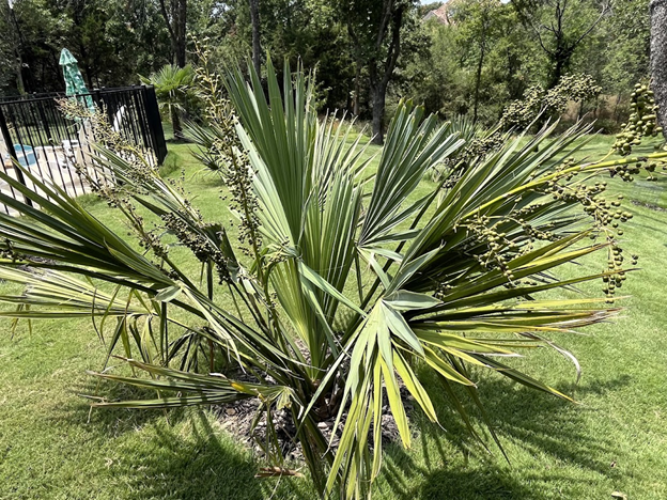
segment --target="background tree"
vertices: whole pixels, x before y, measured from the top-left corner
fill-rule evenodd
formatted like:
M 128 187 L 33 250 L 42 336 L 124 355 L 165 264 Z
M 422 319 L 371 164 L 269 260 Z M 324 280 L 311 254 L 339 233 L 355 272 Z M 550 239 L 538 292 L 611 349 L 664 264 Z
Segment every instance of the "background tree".
M 351 42 L 356 49 L 355 56 L 357 67 L 356 80 L 359 76 L 359 67 L 363 65 L 368 71 L 372 117 L 373 143 L 383 144 L 383 121 L 385 110 L 387 89 L 393 75 L 401 51 L 402 31 L 410 9 L 415 3 L 411 0 L 384 0 L 380 2 L 371 0 L 339 0 L 340 18 L 346 25 Z
M 9 42 L 15 52 L 20 43 L 20 62 L 22 66 L 22 81 L 16 77 L 16 87 L 12 90 L 16 93 L 21 85 L 26 91 L 33 92 L 43 90 L 64 90 L 64 84 L 58 61 L 59 54 L 72 27 L 72 22 L 65 14 L 55 15 L 51 9 L 55 6 L 47 0 L 23 0 L 14 2 L 13 13 L 8 13 L 6 26 L 7 31 L 3 31 L 3 38 L 14 41 Z M 16 65 L 11 65 L 7 70 L 16 73 L 18 69 Z
M 645 2 L 633 0 L 618 0 L 613 5 L 613 13 L 605 24 L 606 30 L 611 36 L 604 36 L 606 46 L 602 55 L 606 61 L 603 77 L 605 83 L 609 90 L 621 93 L 631 88 L 635 83 L 649 74 L 650 44 L 650 11 Z
M 418 15 L 423 18 L 429 12 L 437 9 L 444 5 L 444 2 L 438 2 L 420 3 L 417 7 Z
M 471 59 L 476 60 L 474 72 L 473 115 L 473 122 L 477 121 L 478 115 L 482 74 L 486 57 L 493 42 L 491 38 L 498 18 L 495 12 L 501 4 L 498 0 L 477 0 L 469 2 L 459 2 L 451 13 L 452 21 L 458 25 L 459 38 L 464 40 L 464 44 L 468 45 L 468 51 L 473 53 Z
M 187 30 L 187 0 L 159 0 L 160 4 L 160 10 L 164 19 L 171 40 L 173 60 L 178 67 L 183 68 L 186 64 Z
M 14 9 L 24 42 L 22 54 L 25 78 L 31 92 L 64 91 L 61 69 L 58 64 L 59 54 L 63 47 L 69 47 L 79 62 L 84 77 L 89 87 L 118 86 L 138 83 L 137 73 L 150 74 L 171 61 L 170 39 L 159 10 L 158 2 L 141 0 L 17 0 Z M 12 75 L 15 66 L 1 65 L 0 70 L 0 82 L 7 82 L 2 86 L 5 93 L 17 93 L 16 77 Z M 16 26 L 6 25 L 6 17 L 2 16 L 1 46 L 11 47 L 11 38 L 16 32 Z M 0 1 L 0 7 L 6 8 L 6 4 Z
M 548 86 L 554 87 L 570 67 L 573 56 L 582 43 L 596 28 L 599 24 L 610 12 L 610 4 L 605 0 L 599 5 L 589 0 L 516 0 L 512 2 L 525 25 L 530 28 L 537 38 L 540 46 L 547 56 L 551 64 Z
M 274 62 L 288 59 L 292 68 L 300 64 L 307 69 L 315 72 L 318 83 L 317 100 L 321 108 L 337 109 L 350 107 L 350 90 L 353 85 L 354 69 L 345 26 L 338 17 L 335 2 L 323 2 L 319 0 L 261 0 L 260 5 L 260 14 L 263 49 L 270 54 Z M 249 15 L 238 18 L 236 27 L 245 39 L 251 40 Z M 282 65 L 277 71 L 282 72 Z
M 529 86 L 552 87 L 559 75 L 590 74 L 603 89 L 602 97 L 567 109 L 570 116 L 584 115 L 588 110 L 610 132 L 628 119 L 633 84 L 649 74 L 650 18 L 645 0 L 613 0 L 609 11 L 597 0 L 515 0 L 507 4 L 494 0 L 451 0 L 447 3 L 449 23 L 421 19 L 440 4 L 419 5 L 413 0 L 15 0 L 15 15 L 25 43 L 21 44 L 21 74 L 29 91 L 56 91 L 64 89 L 58 58 L 61 49 L 68 46 L 78 60 L 89 87 L 136 85 L 137 74 L 150 75 L 167 64 L 187 62 L 186 31 L 207 43 L 216 52 L 209 62 L 221 67 L 252 58 L 255 68 L 265 49 L 275 61 L 289 60 L 292 69 L 299 63 L 316 74 L 318 109 L 347 109 L 363 120 L 372 120 L 377 142 L 381 141 L 383 125 L 396 109 L 400 98 L 414 98 L 445 118 L 468 113 L 483 125 L 493 124 L 512 101 L 520 98 Z M 0 56 L 0 91 L 15 95 L 22 86 L 17 74 L 16 29 L 9 21 L 6 3 L 0 1 Z
M 260 32 L 260 17 L 259 0 L 249 0 L 252 29 L 252 60 L 257 74 L 261 75 L 261 55 Z
M 488 65 L 497 71 L 498 82 L 503 84 L 504 88 L 502 93 L 494 92 L 494 96 L 489 96 L 488 104 L 497 101 L 499 97 L 504 101 L 517 99 L 521 97 L 528 86 L 534 81 L 543 79 L 547 62 L 544 54 L 539 47 L 535 47 L 533 34 L 521 25 L 519 16 L 510 3 L 503 3 L 496 5 L 493 11 L 493 19 L 495 32 L 494 43 L 488 57 Z
M 17 81 L 17 72 L 10 70 L 15 64 L 15 51 L 11 36 L 0 37 L 0 89 L 5 89 L 13 87 L 18 89 L 19 85 Z M 5 11 L 7 7 L 0 4 L 0 31 L 4 33 L 9 33 L 10 28 L 7 16 L 5 16 Z
M 449 14 L 451 24 L 443 24 L 434 19 L 427 22 L 421 27 L 428 39 L 428 51 L 423 55 L 413 56 L 406 69 L 401 73 L 402 83 L 401 95 L 413 98 L 424 104 L 429 111 L 438 112 L 445 118 L 452 118 L 458 115 L 473 114 L 476 103 L 478 120 L 487 126 L 497 121 L 506 105 L 513 100 L 520 98 L 527 87 L 542 78 L 546 61 L 541 51 L 533 42 L 533 35 L 521 26 L 515 11 L 510 5 L 488 1 L 484 6 L 488 13 L 485 25 L 484 56 L 481 58 L 481 45 L 479 12 L 481 5 L 477 0 L 459 0 L 450 6 Z
M 410 60 L 403 72 L 404 77 L 400 85 L 399 94 L 403 96 L 409 96 L 423 105 L 428 112 L 437 113 L 444 117 L 465 113 L 467 109 L 467 104 L 464 97 L 466 79 L 462 71 L 460 63 L 462 57 L 457 38 L 457 32 L 449 26 L 443 26 L 435 21 L 429 21 L 422 27 L 429 41 L 429 50 Z
M 658 114 L 659 124 L 663 129 L 663 133 L 667 139 L 667 28 L 667 0 L 652 0 L 650 5 L 651 21 L 651 54 L 652 86 L 655 96 L 656 103 L 659 107 Z
M 23 76 L 22 35 L 16 19 L 16 15 L 13 8 L 14 4 L 9 0 L 1 5 L 3 26 L 6 36 L 2 37 L 4 53 L 7 56 L 4 61 L 11 67 L 15 68 L 16 85 L 19 93 L 21 94 L 25 93 L 25 84 Z

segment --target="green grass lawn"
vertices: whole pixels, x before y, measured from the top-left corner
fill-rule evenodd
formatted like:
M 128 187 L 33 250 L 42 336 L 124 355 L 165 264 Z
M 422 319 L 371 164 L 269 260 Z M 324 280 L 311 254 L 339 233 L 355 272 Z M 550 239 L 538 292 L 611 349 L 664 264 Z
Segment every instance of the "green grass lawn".
M 623 193 L 635 217 L 626 226 L 623 241 L 626 251 L 639 253 L 641 270 L 630 276 L 621 292 L 631 296 L 622 302 L 627 309 L 619 320 L 586 330 L 585 335 L 561 336 L 559 344 L 577 354 L 584 371 L 579 386 L 574 387 L 575 372 L 570 363 L 546 350 L 519 362 L 535 376 L 570 394 L 574 392 L 578 406 L 530 391 L 497 376 L 482 375 L 481 392 L 511 464 L 490 443 L 491 454 L 462 440 L 462 426 L 441 398 L 438 407 L 445 433 L 414 419 L 414 449 L 405 452 L 398 444 L 388 448 L 384 474 L 377 484 L 376 499 L 608 499 L 614 491 L 624 492 L 631 499 L 667 499 L 667 274 L 664 269 L 667 240 L 667 213 L 655 208 L 667 208 L 667 179 L 651 183 L 641 180 L 626 185 L 614 179 L 610 184 L 610 193 Z M 0 339 L 0 499 L 208 499 L 315 498 L 306 480 L 254 480 L 258 465 L 249 452 L 233 441 L 210 412 L 191 410 L 172 413 L 168 424 L 162 412 L 91 410 L 80 394 L 91 394 L 100 389 L 121 396 L 125 388 L 114 386 L 98 388 L 85 371 L 102 367 L 105 352 L 88 320 L 35 323 L 31 333 L 22 325 L 12 339 L 10 324 L 6 321 Z M 201 166 L 189 155 L 189 145 L 169 145 L 171 153 L 164 168 L 165 176 L 178 177 L 184 168 L 187 186 L 206 219 L 227 222 L 231 217 L 220 197 L 219 181 L 201 172 Z M 122 221 L 105 204 L 88 199 L 92 213 L 110 226 L 122 230 Z M 580 154 L 600 157 L 609 149 L 610 137 L 595 138 Z M 596 272 L 606 264 L 604 254 L 581 263 Z M 601 284 L 596 282 L 583 289 L 589 294 L 601 294 Z M 630 200 L 651 204 L 651 208 L 631 205 Z

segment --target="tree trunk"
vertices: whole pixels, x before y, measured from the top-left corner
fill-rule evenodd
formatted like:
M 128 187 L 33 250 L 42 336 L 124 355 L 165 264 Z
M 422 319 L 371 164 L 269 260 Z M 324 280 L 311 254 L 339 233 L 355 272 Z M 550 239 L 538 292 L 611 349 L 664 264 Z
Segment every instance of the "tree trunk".
M 79 50 L 80 58 L 79 65 L 83 70 L 83 74 L 89 90 L 94 89 L 92 72 L 91 68 L 89 64 L 89 60 L 86 49 L 83 43 L 79 43 Z
M 567 63 L 563 56 L 557 55 L 556 57 L 554 70 L 553 71 L 549 86 L 549 90 L 550 89 L 558 85 L 562 77 L 564 69 Z
M 355 76 L 354 91 L 353 110 L 353 114 L 356 118 L 359 114 L 360 108 L 361 78 L 361 63 L 358 58 L 355 64 Z
M 620 124 L 620 106 L 622 98 L 622 93 L 621 95 L 620 91 L 616 97 L 614 109 L 614 114 L 615 120 L 617 125 Z
M 170 117 L 172 124 L 174 140 L 178 142 L 184 139 L 179 111 L 175 106 L 170 106 Z
M 176 0 L 176 3 L 174 15 L 174 25 L 175 45 L 174 49 L 176 61 L 176 64 L 181 68 L 185 67 L 186 63 L 186 48 L 187 40 L 186 36 L 187 30 L 187 0 Z
M 652 0 L 650 5 L 651 19 L 651 65 L 652 87 L 655 97 L 656 104 L 659 106 L 658 115 L 658 120 L 659 124 L 663 129 L 663 134 L 667 140 L 667 0 Z
M 486 22 L 483 16 L 482 21 L 482 28 L 480 44 L 480 55 L 477 69 L 476 74 L 475 87 L 474 102 L 473 123 L 476 123 L 478 118 L 479 98 L 480 89 L 481 85 L 481 76 L 484 62 L 486 45 Z
M 372 126 L 373 136 L 372 143 L 379 145 L 384 145 L 383 129 L 382 124 L 385 110 L 386 92 L 399 56 L 401 47 L 401 30 L 405 6 L 401 4 L 391 15 L 390 23 L 391 23 L 392 38 L 389 44 L 386 60 L 383 65 L 382 69 L 378 68 L 378 59 L 371 59 L 369 66 L 369 74 L 371 86 L 372 100 Z M 382 29 L 379 37 L 377 50 L 379 51 L 379 47 L 388 31 L 388 27 L 386 24 Z
M 23 76 L 23 61 L 21 51 L 22 45 L 22 37 L 20 33 L 20 28 L 13 9 L 10 5 L 9 10 L 9 18 L 10 16 L 9 24 L 13 24 L 16 29 L 16 34 L 12 33 L 12 43 L 15 54 L 15 64 L 17 91 L 22 95 L 26 93 L 26 88 Z
M 252 28 L 252 59 L 253 65 L 259 77 L 261 77 L 261 56 L 260 33 L 260 23 L 259 4 L 259 0 L 249 0 L 250 6 L 250 12 Z
M 187 24 L 187 0 L 173 0 L 171 3 L 171 11 L 168 11 L 165 0 L 160 0 L 160 9 L 167 26 L 171 42 L 173 55 L 173 59 L 178 67 L 182 68 L 186 66 Z
M 16 63 L 16 79 L 18 93 L 22 95 L 26 93 L 24 80 L 22 72 L 23 70 L 23 64 L 20 55 L 18 55 Z
M 379 145 L 383 145 L 383 120 L 385 109 L 386 94 L 387 86 L 384 82 L 381 82 L 372 88 L 372 130 L 373 136 L 372 143 Z

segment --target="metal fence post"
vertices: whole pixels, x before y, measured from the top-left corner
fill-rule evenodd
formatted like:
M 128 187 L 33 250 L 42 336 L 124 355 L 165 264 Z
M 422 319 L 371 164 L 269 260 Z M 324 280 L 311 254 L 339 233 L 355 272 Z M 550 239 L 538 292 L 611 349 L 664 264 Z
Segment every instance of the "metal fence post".
M 146 114 L 150 131 L 154 141 L 155 152 L 159 165 L 162 164 L 168 152 L 161 120 L 159 110 L 158 104 L 154 88 L 151 86 L 143 86 L 142 91 L 146 108 Z
M 27 187 L 22 171 L 16 167 L 18 160 L 14 146 L 6 121 L 4 113 L 0 105 L 0 131 L 2 134 L 3 139 L 7 147 L 8 152 L 15 164 L 14 168 L 18 182 Z M 29 197 L 25 197 L 26 203 L 32 207 L 33 203 Z M 4 158 L 1 158 L 0 161 L 2 161 L 4 167 Z
M 48 121 L 43 106 L 43 102 L 35 100 L 35 106 L 37 107 L 45 132 L 49 144 L 53 144 L 53 140 Z M 33 96 L 36 98 L 37 94 L 33 92 Z

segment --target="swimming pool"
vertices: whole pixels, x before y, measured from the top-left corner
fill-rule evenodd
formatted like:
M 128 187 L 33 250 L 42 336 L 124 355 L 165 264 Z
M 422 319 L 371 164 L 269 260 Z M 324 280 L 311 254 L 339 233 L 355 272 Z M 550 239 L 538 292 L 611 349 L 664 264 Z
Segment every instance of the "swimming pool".
M 16 157 L 20 165 L 24 167 L 29 167 L 37 164 L 37 156 L 33 148 L 28 145 L 14 144 L 14 149 Z M 5 155 L 5 160 L 9 160 L 9 155 L 7 152 Z

